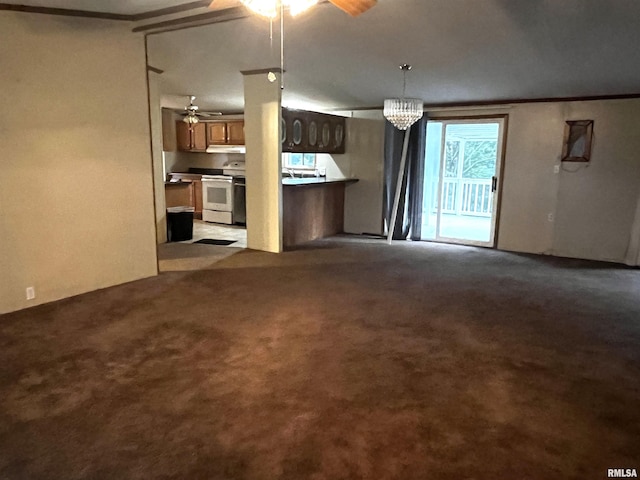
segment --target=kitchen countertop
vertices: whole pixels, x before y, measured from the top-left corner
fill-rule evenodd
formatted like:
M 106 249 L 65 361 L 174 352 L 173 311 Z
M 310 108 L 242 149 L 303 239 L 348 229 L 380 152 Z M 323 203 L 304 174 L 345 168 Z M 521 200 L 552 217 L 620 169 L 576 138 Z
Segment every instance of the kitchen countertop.
M 191 185 L 193 182 L 190 180 L 183 180 L 179 181 L 175 181 L 171 182 L 167 181 L 164 182 L 165 186 L 180 186 Z
M 293 178 L 283 177 L 282 182 L 283 186 L 298 186 L 296 187 L 327 184 L 336 183 L 354 183 L 359 180 L 355 178 L 331 178 L 321 177 L 299 178 Z

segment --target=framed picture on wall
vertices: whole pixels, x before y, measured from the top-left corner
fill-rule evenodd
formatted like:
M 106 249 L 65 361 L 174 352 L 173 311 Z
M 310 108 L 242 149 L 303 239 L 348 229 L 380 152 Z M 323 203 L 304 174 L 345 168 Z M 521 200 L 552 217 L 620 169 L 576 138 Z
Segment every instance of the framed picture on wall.
M 567 121 L 565 127 L 563 147 L 561 161 L 566 162 L 590 162 L 591 152 L 594 120 L 578 120 L 576 121 Z

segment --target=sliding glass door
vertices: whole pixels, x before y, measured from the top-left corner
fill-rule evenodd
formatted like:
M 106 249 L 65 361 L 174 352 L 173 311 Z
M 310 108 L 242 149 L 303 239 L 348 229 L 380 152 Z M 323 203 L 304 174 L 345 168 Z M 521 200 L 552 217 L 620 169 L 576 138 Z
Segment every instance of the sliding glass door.
M 441 121 L 431 121 L 427 123 L 422 239 L 483 246 L 494 246 L 495 240 L 496 220 L 500 166 L 502 161 L 504 118 L 494 118 L 492 119 L 461 119 Z

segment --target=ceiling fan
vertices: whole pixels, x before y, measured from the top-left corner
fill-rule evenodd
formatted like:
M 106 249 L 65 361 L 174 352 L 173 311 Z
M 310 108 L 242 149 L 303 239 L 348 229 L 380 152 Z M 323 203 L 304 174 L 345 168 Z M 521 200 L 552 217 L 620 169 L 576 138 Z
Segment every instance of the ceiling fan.
M 377 4 L 377 0 L 240 0 L 238 1 L 254 12 L 273 19 L 278 16 L 281 6 L 288 8 L 294 16 L 295 15 L 318 3 L 325 3 L 328 1 L 340 9 L 352 16 L 357 16 L 365 12 Z M 231 2 L 228 0 L 213 0 L 208 8 L 215 9 L 228 7 Z
M 332 4 L 354 17 L 359 15 L 363 13 L 371 8 L 377 4 L 377 0 L 329 0 Z
M 178 111 L 178 113 L 182 113 L 184 116 L 183 120 L 185 123 L 194 124 L 199 122 L 199 117 L 205 118 L 209 117 L 222 115 L 222 112 L 199 112 L 199 107 L 196 105 L 194 103 L 196 97 L 190 94 L 189 99 L 189 105 L 184 107 L 183 111 Z

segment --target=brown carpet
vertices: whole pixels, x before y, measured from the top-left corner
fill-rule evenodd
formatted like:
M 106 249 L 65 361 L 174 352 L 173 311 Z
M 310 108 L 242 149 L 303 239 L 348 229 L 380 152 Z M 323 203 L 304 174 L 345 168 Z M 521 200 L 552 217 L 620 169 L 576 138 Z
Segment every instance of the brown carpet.
M 12 479 L 524 479 L 606 479 L 608 468 L 640 468 L 640 271 L 593 262 L 519 255 L 474 248 L 408 243 L 390 247 L 379 241 L 361 242 L 340 238 L 315 242 L 308 247 L 280 255 L 246 251 L 224 259 L 213 268 L 195 272 L 174 272 L 0 317 L 0 479 Z

